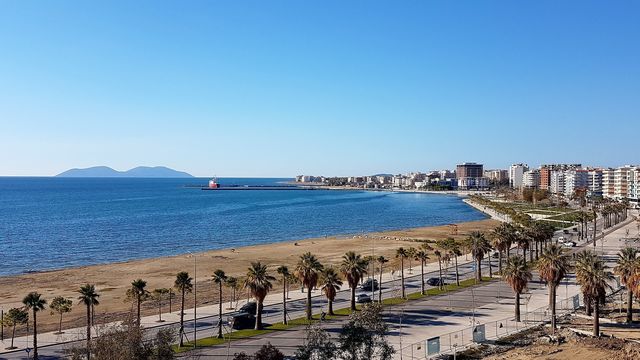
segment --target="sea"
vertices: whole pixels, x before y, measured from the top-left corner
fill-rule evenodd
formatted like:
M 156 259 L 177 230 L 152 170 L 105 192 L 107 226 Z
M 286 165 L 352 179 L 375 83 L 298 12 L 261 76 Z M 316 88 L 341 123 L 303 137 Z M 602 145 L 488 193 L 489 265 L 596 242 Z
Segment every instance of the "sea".
M 351 190 L 265 190 L 203 191 L 198 186 L 206 186 L 209 179 L 197 178 L 152 179 L 126 178 L 0 177 L 0 275 L 11 275 L 96 264 L 173 255 L 185 253 L 336 235 L 351 235 L 369 232 L 410 228 L 484 219 L 485 215 L 462 202 L 462 198 L 450 195 Z M 293 180 L 284 178 L 220 178 L 221 186 L 257 186 L 282 185 Z

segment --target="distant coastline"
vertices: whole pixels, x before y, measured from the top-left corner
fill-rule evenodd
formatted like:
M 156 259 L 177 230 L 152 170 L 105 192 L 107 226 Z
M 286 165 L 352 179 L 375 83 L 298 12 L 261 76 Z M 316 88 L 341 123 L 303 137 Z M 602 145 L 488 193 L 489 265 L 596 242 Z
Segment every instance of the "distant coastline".
M 76 168 L 68 170 L 56 175 L 56 177 L 80 177 L 85 178 L 89 177 L 108 178 L 118 177 L 125 178 L 194 178 L 191 174 L 181 171 L 179 171 L 162 166 L 149 167 L 145 166 L 140 166 L 124 171 L 119 171 L 107 166 L 94 166 L 96 167 L 82 168 Z

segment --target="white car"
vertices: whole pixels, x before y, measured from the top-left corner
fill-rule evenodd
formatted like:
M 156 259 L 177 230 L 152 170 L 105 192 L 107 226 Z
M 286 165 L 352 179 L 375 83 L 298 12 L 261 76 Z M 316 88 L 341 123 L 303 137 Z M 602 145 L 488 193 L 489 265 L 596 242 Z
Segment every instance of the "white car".
M 576 243 L 571 241 L 567 242 L 562 244 L 563 247 L 571 248 L 576 246 Z
M 558 239 L 559 244 L 560 243 L 564 243 L 566 240 L 566 238 L 562 236 L 561 235 Z

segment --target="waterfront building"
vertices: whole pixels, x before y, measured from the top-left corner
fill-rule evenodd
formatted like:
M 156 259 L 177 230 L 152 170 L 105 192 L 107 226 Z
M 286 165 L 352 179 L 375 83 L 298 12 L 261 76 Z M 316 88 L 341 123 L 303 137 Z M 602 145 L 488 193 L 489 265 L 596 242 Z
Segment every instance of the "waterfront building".
M 522 187 L 535 189 L 539 188 L 540 182 L 540 172 L 538 169 L 535 169 L 524 172 L 522 176 Z
M 598 168 L 588 169 L 588 196 L 593 197 L 601 197 L 603 194 L 603 170 Z
M 512 188 L 521 188 L 523 185 L 523 176 L 525 172 L 529 170 L 528 164 L 514 164 L 510 166 L 509 171 L 509 183 Z
M 484 173 L 484 177 L 488 178 L 491 181 L 498 183 L 507 181 L 509 178 L 509 173 L 507 170 L 501 169 L 494 169 L 490 170 L 485 170 Z
M 551 182 L 551 171 L 563 171 L 581 169 L 583 165 L 579 164 L 544 164 L 540 166 L 540 189 L 548 190 Z
M 458 185 L 458 189 L 464 190 L 475 189 L 484 189 L 488 188 L 489 183 L 487 178 L 484 177 L 483 165 L 476 163 L 465 163 L 457 165 L 456 170 L 456 177 Z
M 608 198 L 613 198 L 615 194 L 614 179 L 614 169 L 612 168 L 602 169 L 602 193 L 603 197 Z
M 570 170 L 564 171 L 564 193 L 567 198 L 571 197 L 577 189 L 588 189 L 588 170 L 578 169 L 576 170 Z
M 565 190 L 565 175 L 563 171 L 559 171 L 553 170 L 550 174 L 550 181 L 548 191 L 553 194 L 564 194 Z

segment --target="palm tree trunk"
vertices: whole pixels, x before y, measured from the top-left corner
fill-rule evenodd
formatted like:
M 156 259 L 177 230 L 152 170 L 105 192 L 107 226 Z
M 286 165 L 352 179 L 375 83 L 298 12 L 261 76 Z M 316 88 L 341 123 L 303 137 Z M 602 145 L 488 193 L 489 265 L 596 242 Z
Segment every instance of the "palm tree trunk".
M 262 330 L 262 301 L 260 300 L 261 301 L 257 301 L 256 308 L 256 320 L 254 329 L 257 330 Z
M 556 286 L 555 284 L 551 284 L 550 289 L 550 296 L 549 301 L 550 299 L 551 319 L 551 323 L 552 333 L 555 334 L 556 328 L 556 300 L 555 302 L 556 294 Z
M 183 347 L 184 345 L 183 341 L 184 333 L 184 309 L 185 295 L 185 291 L 186 290 L 182 289 L 181 303 L 180 318 L 180 323 L 179 334 L 180 338 L 179 343 L 179 347 Z
M 424 262 L 425 261 L 421 260 L 421 294 L 424 295 L 425 295 L 425 290 L 424 273 Z
M 516 322 L 520 322 L 520 293 L 518 292 L 516 292 L 515 297 L 515 320 Z
M 330 315 L 334 315 L 333 306 L 333 302 L 332 300 L 328 300 L 328 314 Z
M 351 286 L 351 290 L 350 309 L 352 312 L 356 310 L 355 296 L 356 290 L 356 284 L 353 284 L 353 286 Z
M 286 297 L 287 291 L 287 284 L 286 277 L 283 277 L 283 324 L 287 325 L 287 306 L 286 301 L 287 295 Z
M 141 295 L 138 295 L 137 298 L 137 325 L 140 326 L 141 320 Z
M 222 305 L 222 281 L 220 281 L 219 286 L 219 314 L 218 329 L 218 333 L 217 337 L 220 338 L 222 338 Z
M 492 270 L 491 256 L 489 256 L 488 259 L 489 270 L 489 274 L 491 278 L 493 277 Z
M 482 280 L 481 260 L 479 257 L 477 260 L 477 267 L 476 278 L 478 282 L 481 282 Z
M 33 360 L 38 360 L 38 354 L 37 335 L 37 320 L 36 315 L 37 313 L 34 306 L 33 313 Z
M 12 350 L 14 347 L 14 343 L 15 333 L 16 325 L 14 321 L 12 332 L 11 346 L 10 347 Z
M 439 263 L 439 286 L 438 286 L 441 291 L 443 288 L 442 281 L 443 283 L 442 274 L 442 267 L 440 258 L 438 259 Z
M 499 273 L 502 274 L 502 251 L 497 252 L 499 253 Z
M 456 278 L 456 282 L 457 286 L 460 286 L 459 277 L 459 273 L 458 266 L 457 255 L 455 258 Z
M 632 323 L 633 319 L 632 320 L 633 312 L 633 294 L 629 287 L 627 287 L 627 309 L 626 322 L 628 323 Z
M 378 295 L 378 299 L 380 304 L 382 301 L 381 296 L 382 298 L 382 283 L 383 267 L 381 263 L 380 268 L 379 283 Z
M 592 314 L 592 303 L 590 299 L 585 295 L 584 294 L 585 307 L 585 311 L 587 316 L 591 316 Z
M 306 301 L 306 318 L 307 320 L 311 320 L 312 319 L 311 300 L 311 288 L 310 286 L 307 290 Z
M 404 266 L 403 257 L 401 257 L 401 295 L 403 299 L 406 298 L 405 290 L 404 273 Z
M 159 322 L 162 322 L 162 299 L 160 296 L 158 303 L 158 308 Z
M 90 358 L 90 354 L 91 334 L 91 305 L 87 303 L 87 330 L 86 328 L 87 336 L 87 340 L 86 338 L 87 344 L 87 359 L 89 360 Z
M 531 248 L 529 251 L 529 258 L 530 262 L 533 262 L 533 251 Z M 530 246 L 531 245 L 527 246 L 530 247 Z
M 598 337 L 600 336 L 599 323 L 599 308 L 600 306 L 597 300 L 594 303 L 593 326 L 593 336 Z

